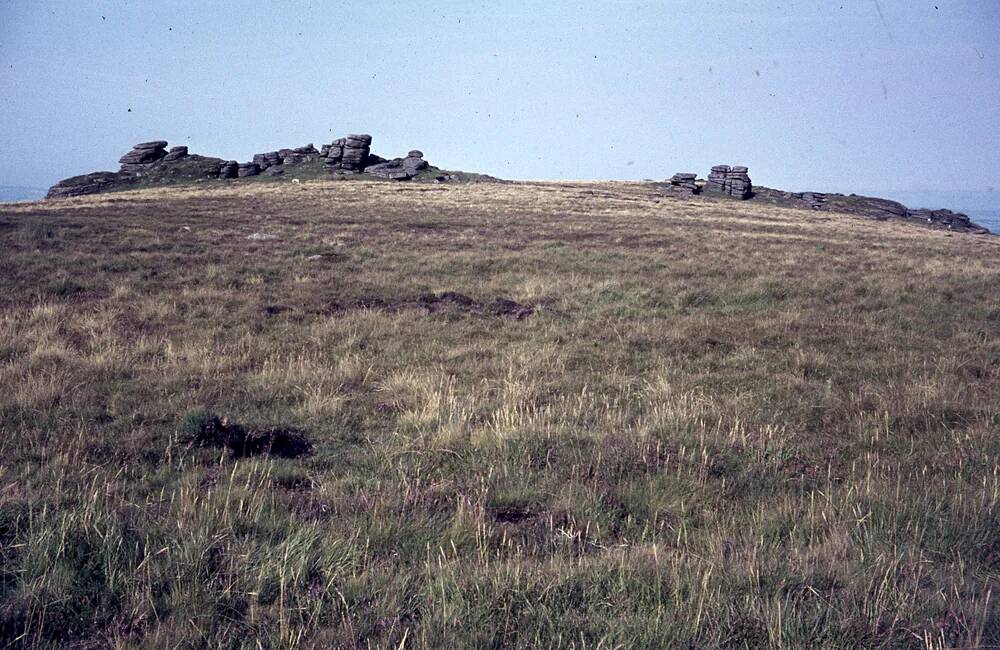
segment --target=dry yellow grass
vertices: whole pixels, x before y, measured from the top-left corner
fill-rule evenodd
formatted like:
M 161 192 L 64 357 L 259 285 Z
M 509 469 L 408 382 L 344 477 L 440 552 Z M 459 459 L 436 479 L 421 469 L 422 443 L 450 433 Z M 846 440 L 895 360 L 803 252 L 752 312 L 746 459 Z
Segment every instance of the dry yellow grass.
M 0 545 L 0 637 L 16 646 L 405 647 L 980 647 L 1000 643 L 1000 623 L 991 594 L 1000 573 L 1000 239 L 727 200 L 663 198 L 650 183 L 592 182 L 442 185 L 308 181 L 147 190 L 0 207 Z M 232 457 L 222 450 L 191 447 L 182 437 L 185 415 L 204 408 L 250 426 L 301 428 L 316 446 L 311 457 Z M 497 316 L 484 306 L 500 296 L 534 307 L 523 321 Z M 420 296 L 449 290 L 477 303 L 428 309 Z

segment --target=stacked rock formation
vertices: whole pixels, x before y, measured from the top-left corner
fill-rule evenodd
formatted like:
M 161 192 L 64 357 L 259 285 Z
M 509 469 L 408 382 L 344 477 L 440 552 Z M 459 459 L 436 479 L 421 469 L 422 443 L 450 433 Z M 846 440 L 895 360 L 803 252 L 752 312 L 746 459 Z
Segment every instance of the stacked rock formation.
M 148 166 L 156 163 L 168 155 L 165 149 L 167 141 L 151 141 L 134 145 L 132 150 L 120 158 L 121 167 L 121 171 L 127 173 L 140 173 L 145 170 Z
M 672 187 L 673 192 L 680 195 L 692 195 L 698 193 L 700 190 L 696 183 L 697 174 L 693 173 L 680 172 L 673 175 L 669 181 Z
M 277 152 L 281 160 L 282 164 L 291 165 L 314 161 L 319 158 L 319 153 L 312 144 L 292 149 L 282 149 Z
M 408 180 L 416 176 L 430 165 L 423 159 L 423 153 L 418 150 L 412 150 L 405 157 L 379 163 L 366 167 L 364 171 L 377 177 L 393 180 Z
M 255 154 L 251 162 L 256 165 L 259 171 L 264 171 L 269 168 L 284 165 L 292 165 L 315 161 L 320 158 L 320 152 L 316 150 L 312 143 L 304 146 L 295 148 L 287 148 L 276 151 Z
M 747 167 L 739 166 L 718 165 L 713 166 L 704 189 L 709 192 L 724 194 L 742 199 L 749 199 L 752 195 L 752 186 Z
M 219 172 L 218 177 L 222 179 L 230 179 L 238 177 L 239 165 L 238 161 L 224 161 L 219 167 Z
M 240 163 L 237 170 L 237 176 L 241 178 L 244 177 L 255 176 L 259 174 L 260 170 L 257 164 L 252 162 Z
M 353 134 L 336 140 L 329 145 L 322 148 L 325 152 L 325 165 L 327 169 L 344 173 L 358 173 L 364 170 L 369 161 L 372 136 L 367 134 Z
M 813 192 L 803 192 L 801 195 L 802 200 L 805 201 L 810 208 L 816 210 L 821 210 L 825 201 L 825 194 Z
M 277 150 L 272 152 L 255 154 L 252 161 L 253 163 L 257 164 L 258 168 L 263 171 L 270 167 L 280 165 L 282 164 L 282 158 Z
M 705 186 L 705 191 L 716 193 L 725 193 L 726 180 L 731 170 L 728 165 L 718 165 L 712 167 Z

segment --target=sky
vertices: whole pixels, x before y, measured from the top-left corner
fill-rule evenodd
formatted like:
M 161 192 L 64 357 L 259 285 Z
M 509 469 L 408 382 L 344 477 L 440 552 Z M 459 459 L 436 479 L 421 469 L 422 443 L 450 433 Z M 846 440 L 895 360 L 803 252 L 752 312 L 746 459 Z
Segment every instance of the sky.
M 1000 2 L 989 0 L 726 1 L 590 2 L 329 1 L 240 3 L 0 0 L 0 185 L 47 187 L 62 177 L 116 167 L 118 158 L 137 142 L 158 139 L 189 146 L 192 152 L 244 161 L 259 152 L 312 143 L 318 146 L 348 133 L 370 132 L 375 153 L 392 158 L 418 147 L 435 166 L 524 179 L 662 179 L 682 170 L 706 175 L 713 164 L 747 164 L 754 183 L 793 190 L 976 196 L 983 207 L 1000 207 Z

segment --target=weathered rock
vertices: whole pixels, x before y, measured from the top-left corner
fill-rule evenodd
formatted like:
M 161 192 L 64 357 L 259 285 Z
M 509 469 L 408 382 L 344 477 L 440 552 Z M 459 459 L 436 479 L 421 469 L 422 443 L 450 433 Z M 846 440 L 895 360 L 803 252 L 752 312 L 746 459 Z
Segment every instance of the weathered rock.
M 949 229 L 956 230 L 969 230 L 975 232 L 989 232 L 985 229 L 972 222 L 969 216 L 963 213 L 956 213 L 946 209 L 915 209 L 909 210 L 907 214 L 908 218 L 921 220 L 929 224 L 943 226 Z
M 414 150 L 405 158 L 400 158 L 370 165 L 365 168 L 365 172 L 381 178 L 393 180 L 407 180 L 419 174 L 419 172 L 428 167 L 428 163 L 422 159 L 422 153 L 418 151 Z
M 140 175 L 148 168 L 148 164 L 139 164 L 123 163 L 120 167 L 120 173 L 128 175 Z
M 190 155 L 183 160 L 183 165 L 179 163 L 177 167 L 183 166 L 184 174 L 189 178 L 198 179 L 218 178 L 219 168 L 226 161 L 213 157 L 208 157 L 197 155 Z M 164 169 L 168 171 L 172 168 L 168 165 Z
M 269 176 L 280 176 L 284 174 L 284 166 L 280 165 L 272 165 L 267 168 L 264 173 Z
M 366 134 L 352 134 L 343 138 L 337 139 L 330 144 L 324 146 L 326 167 L 331 170 L 361 171 L 369 164 L 370 148 L 372 137 Z
M 748 168 L 743 166 L 730 167 L 726 165 L 718 165 L 712 167 L 704 188 L 706 192 L 720 193 L 743 199 L 748 199 L 753 195 L 751 179 L 748 174 Z
M 121 157 L 118 161 L 123 164 L 150 164 L 158 161 L 167 155 L 166 151 L 162 149 L 150 149 L 134 149 Z
M 133 146 L 133 150 L 148 150 L 165 149 L 168 143 L 167 141 L 151 141 L 137 144 Z
M 669 180 L 671 186 L 670 193 L 677 196 L 688 196 L 699 193 L 700 189 L 696 183 L 697 175 L 693 173 L 680 172 L 673 175 Z
M 812 209 L 817 210 L 822 209 L 825 199 L 825 194 L 813 192 L 803 192 L 800 196 L 803 201 Z
M 89 174 L 71 177 L 60 181 L 49 189 L 46 198 L 61 198 L 98 193 L 110 190 L 132 182 L 134 179 L 115 172 L 100 171 Z
M 260 170 L 257 164 L 252 162 L 244 163 L 239 164 L 237 174 L 238 177 L 247 177 L 259 175 Z
M 150 166 L 159 162 L 168 155 L 165 149 L 167 141 L 152 141 L 134 145 L 133 149 L 118 159 L 121 164 L 120 172 L 127 175 L 141 175 Z
M 188 156 L 188 146 L 176 146 L 171 148 L 167 154 L 162 159 L 163 162 L 171 162 L 182 159 Z
M 219 167 L 219 178 L 224 179 L 238 178 L 239 164 L 237 161 L 224 161 Z
M 429 167 L 428 161 L 423 160 L 421 152 L 410 152 L 407 157 L 403 159 L 402 163 L 405 170 L 412 175 L 415 176 L 421 171 Z M 412 155 L 415 153 L 420 155 Z

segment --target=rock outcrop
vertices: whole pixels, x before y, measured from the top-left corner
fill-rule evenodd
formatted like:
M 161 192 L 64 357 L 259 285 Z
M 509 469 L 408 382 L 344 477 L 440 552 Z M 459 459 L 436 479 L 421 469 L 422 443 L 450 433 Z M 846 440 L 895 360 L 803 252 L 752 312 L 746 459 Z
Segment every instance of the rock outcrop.
M 292 165 L 305 163 L 314 161 L 319 159 L 319 153 L 311 143 L 305 146 L 292 149 L 282 149 L 277 152 L 281 160 L 281 163 L 285 165 Z
M 742 199 L 749 199 L 753 194 L 751 179 L 748 175 L 748 168 L 743 166 L 718 165 L 713 167 L 709 175 L 704 190 L 708 192 L 723 194 Z
M 238 171 L 237 173 L 238 177 L 244 177 L 255 176 L 259 174 L 260 170 L 257 164 L 252 162 L 247 163 L 240 163 L 238 166 Z
M 812 209 L 821 210 L 825 202 L 825 194 L 813 192 L 801 192 L 801 199 Z
M 121 164 L 121 171 L 127 173 L 142 173 L 150 165 L 158 162 L 167 156 L 166 147 L 167 141 L 152 141 L 136 144 L 131 151 L 122 156 L 119 161 Z
M 222 179 L 232 179 L 238 177 L 239 163 L 236 161 L 224 161 L 219 167 L 218 177 Z
M 367 134 L 352 134 L 325 144 L 318 151 L 313 144 L 255 154 L 249 162 L 240 162 L 191 154 L 187 146 L 176 146 L 167 150 L 167 141 L 140 142 L 120 159 L 121 168 L 118 172 L 101 172 L 66 179 L 51 188 L 49 198 L 92 194 L 117 189 L 201 181 L 208 179 L 241 179 L 262 174 L 273 177 L 284 176 L 287 169 L 322 161 L 322 169 L 330 172 L 330 177 L 337 180 L 366 172 L 377 178 L 405 181 L 420 176 L 422 180 L 433 180 L 434 182 L 464 182 L 470 180 L 499 180 L 476 174 L 468 175 L 459 172 L 443 172 L 434 168 L 424 159 L 422 151 L 412 150 L 404 158 L 387 159 L 371 153 L 372 136 Z M 317 164 L 294 174 L 313 178 L 321 167 Z M 431 168 L 436 174 L 423 179 L 422 172 Z
M 293 165 L 311 162 L 321 159 L 320 153 L 311 143 L 302 147 L 290 148 L 286 148 L 275 151 L 255 154 L 252 159 L 252 163 L 257 165 L 258 171 L 263 171 L 271 167 L 281 165 Z
M 423 170 L 428 168 L 429 164 L 423 159 L 423 153 L 418 150 L 411 150 L 405 158 L 399 158 L 367 166 L 364 171 L 379 178 L 394 180 L 408 180 L 416 176 Z
M 162 158 L 162 162 L 172 162 L 183 159 L 188 156 L 188 146 L 175 146 L 170 149 L 166 155 Z
M 325 165 L 327 169 L 344 173 L 359 173 L 368 165 L 372 136 L 367 134 L 352 134 L 334 141 L 329 145 L 324 146 L 325 156 Z
M 877 221 L 896 220 L 904 220 L 918 222 L 932 227 L 977 234 L 987 234 L 988 230 L 973 222 L 967 215 L 946 210 L 910 209 L 898 202 L 887 199 L 850 194 L 807 192 L 792 192 L 764 187 L 759 187 L 754 190 L 753 200 L 784 207 L 805 208 L 819 211 L 846 214 Z
M 280 165 L 282 164 L 282 158 L 277 151 L 255 154 L 252 161 L 257 164 L 259 169 L 263 171 L 270 167 Z
M 700 189 L 696 182 L 697 177 L 696 173 L 680 172 L 673 175 L 669 180 L 671 187 L 671 192 L 676 195 L 681 196 L 690 196 L 699 193 Z
M 912 210 L 908 210 L 908 218 L 921 220 L 929 224 L 942 226 L 952 230 L 970 230 L 978 233 L 983 232 L 988 232 L 987 229 L 983 228 L 972 222 L 969 216 L 963 213 L 958 213 L 945 209 L 916 209 Z
M 117 172 L 100 171 L 84 175 L 63 179 L 49 189 L 46 197 L 47 199 L 79 196 L 104 192 L 119 188 L 132 182 L 134 180 Z

